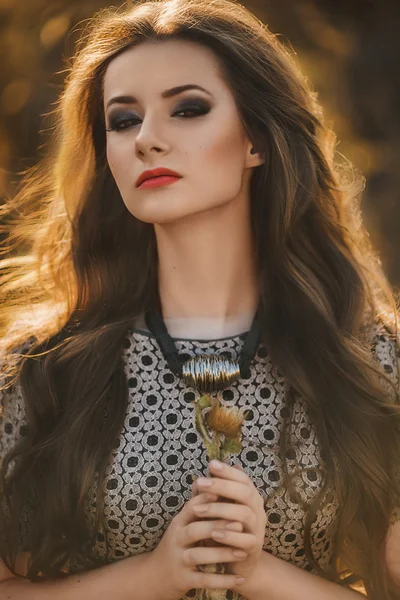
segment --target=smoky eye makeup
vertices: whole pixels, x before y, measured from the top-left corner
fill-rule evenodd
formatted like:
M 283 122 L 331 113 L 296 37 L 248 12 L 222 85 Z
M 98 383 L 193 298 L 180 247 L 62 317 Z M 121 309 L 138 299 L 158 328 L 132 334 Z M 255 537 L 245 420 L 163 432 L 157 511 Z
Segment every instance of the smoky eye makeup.
M 112 111 L 108 117 L 108 125 L 105 129 L 108 131 L 118 130 L 117 131 L 126 129 L 133 125 L 134 125 L 141 121 L 141 117 L 136 113 L 125 108 L 126 109 Z M 177 106 L 176 106 L 171 114 L 172 117 L 177 113 L 187 111 L 193 114 L 190 116 L 187 115 L 182 117 L 177 116 L 177 118 L 189 119 L 206 114 L 212 109 L 210 105 L 206 100 L 191 98 L 193 99 L 188 99 L 182 102 Z

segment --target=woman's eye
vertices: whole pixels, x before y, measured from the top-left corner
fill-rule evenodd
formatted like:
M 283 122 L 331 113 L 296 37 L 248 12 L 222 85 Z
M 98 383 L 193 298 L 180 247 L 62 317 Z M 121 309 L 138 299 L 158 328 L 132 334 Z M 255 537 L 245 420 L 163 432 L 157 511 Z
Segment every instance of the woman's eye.
M 119 115 L 112 119 L 111 120 L 110 127 L 105 129 L 108 131 L 119 131 L 127 129 L 140 121 L 141 120 L 130 115 Z M 197 104 L 198 105 L 194 105 L 183 107 L 174 113 L 173 112 L 173 116 L 185 113 L 187 116 L 182 117 L 185 119 L 188 118 L 194 118 L 200 116 L 209 112 L 209 107 Z M 186 114 L 191 112 L 192 116 Z
M 127 118 L 126 118 L 122 116 L 118 116 L 118 117 L 112 120 L 111 119 L 110 127 L 105 129 L 108 131 L 118 131 L 122 129 L 125 129 L 129 127 L 129 123 L 135 123 L 139 120 L 131 117 Z

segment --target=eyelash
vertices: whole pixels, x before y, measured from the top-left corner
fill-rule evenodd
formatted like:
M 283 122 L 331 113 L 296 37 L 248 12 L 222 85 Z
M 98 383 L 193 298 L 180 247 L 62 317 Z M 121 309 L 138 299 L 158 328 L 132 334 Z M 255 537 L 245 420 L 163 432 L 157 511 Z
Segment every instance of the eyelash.
M 199 104 L 193 105 L 182 108 L 174 113 L 172 114 L 174 115 L 181 112 L 191 112 L 196 113 L 191 117 L 180 117 L 183 118 L 195 118 L 203 115 L 209 112 L 210 108 Z M 122 119 L 117 118 L 122 115 L 117 115 L 116 117 L 111 119 L 111 124 L 109 128 L 105 127 L 106 131 L 114 131 L 118 132 L 123 131 L 131 127 L 119 127 L 120 125 L 130 121 L 139 121 L 139 119 L 133 117 Z

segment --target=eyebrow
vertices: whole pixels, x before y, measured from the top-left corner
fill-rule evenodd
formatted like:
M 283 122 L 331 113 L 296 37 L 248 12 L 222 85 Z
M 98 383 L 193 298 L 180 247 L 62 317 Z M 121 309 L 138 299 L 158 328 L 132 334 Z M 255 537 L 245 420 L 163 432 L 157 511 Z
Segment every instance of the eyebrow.
M 201 86 L 194 84 L 185 84 L 187 85 L 177 86 L 164 91 L 159 95 L 163 98 L 170 98 L 188 90 L 195 89 L 202 91 L 206 93 L 210 96 L 213 96 L 210 92 Z M 120 104 L 133 104 L 138 102 L 136 98 L 127 94 L 122 96 L 117 96 L 109 100 L 106 106 L 107 110 L 111 105 L 119 103 Z

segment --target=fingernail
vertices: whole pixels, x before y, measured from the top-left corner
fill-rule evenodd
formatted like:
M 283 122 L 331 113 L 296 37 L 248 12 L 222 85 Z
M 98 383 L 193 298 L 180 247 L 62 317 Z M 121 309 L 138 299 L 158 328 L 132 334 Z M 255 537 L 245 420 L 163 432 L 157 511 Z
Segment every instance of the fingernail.
M 197 481 L 197 485 L 198 485 L 201 487 L 207 487 L 211 486 L 213 482 L 209 479 L 205 478 L 199 478 Z
M 217 460 L 213 459 L 210 463 L 210 466 L 217 470 L 222 470 L 224 466 L 225 465 L 221 462 Z

